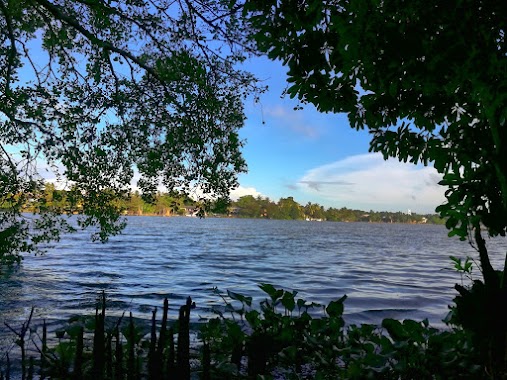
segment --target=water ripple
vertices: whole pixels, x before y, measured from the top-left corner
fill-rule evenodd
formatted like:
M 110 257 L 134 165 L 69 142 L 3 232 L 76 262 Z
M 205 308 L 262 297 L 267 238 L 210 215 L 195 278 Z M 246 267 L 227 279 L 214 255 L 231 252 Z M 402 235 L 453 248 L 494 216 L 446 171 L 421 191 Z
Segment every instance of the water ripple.
M 264 298 L 257 285 L 262 282 L 299 291 L 298 295 L 311 301 L 326 303 L 347 293 L 346 320 L 350 323 L 379 323 L 384 317 L 427 319 L 438 326 L 455 294 L 452 286 L 462 278 L 453 270 L 448 255 L 476 257 L 476 252 L 465 242 L 448 238 L 446 229 L 440 226 L 348 223 L 314 223 L 291 221 L 140 217 L 132 217 L 124 234 L 111 239 L 108 244 L 91 243 L 85 233 L 63 238 L 60 244 L 42 257 L 26 257 L 20 270 L 0 279 L 0 322 L 24 319 L 33 305 L 37 315 L 51 320 L 64 319 L 73 314 L 93 313 L 98 292 L 106 290 L 112 314 L 132 310 L 137 317 L 150 318 L 152 307 L 161 306 L 163 297 L 170 297 L 170 308 L 174 313 L 190 294 L 197 304 L 195 316 L 209 314 L 212 307 L 224 304 L 211 290 L 215 286 L 223 290 L 228 289 L 249 295 L 259 302 Z M 503 262 L 502 254 L 505 250 L 505 240 L 490 242 L 496 265 Z

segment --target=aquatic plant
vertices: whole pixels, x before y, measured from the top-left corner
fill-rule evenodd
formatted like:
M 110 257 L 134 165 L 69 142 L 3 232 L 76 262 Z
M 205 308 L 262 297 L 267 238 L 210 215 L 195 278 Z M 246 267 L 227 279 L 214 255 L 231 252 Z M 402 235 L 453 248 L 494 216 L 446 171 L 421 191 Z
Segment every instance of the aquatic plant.
M 41 336 L 29 326 L 31 319 L 23 324 L 16 337 L 23 337 L 25 344 L 17 343 L 21 350 L 25 349 L 28 341 L 35 346 L 38 357 L 22 354 L 22 360 L 14 362 L 0 358 L 0 380 L 7 379 L 19 373 L 22 379 L 91 379 L 96 380 L 129 379 L 243 379 L 366 379 L 490 379 L 478 353 L 473 347 L 473 336 L 456 327 L 441 331 L 430 326 L 427 320 L 422 321 L 385 319 L 381 326 L 369 325 L 347 325 L 343 317 L 346 295 L 324 306 L 298 297 L 297 292 L 278 289 L 269 284 L 259 284 L 267 298 L 255 306 L 251 297 L 234 292 L 213 290 L 225 303 L 214 311 L 216 316 L 190 328 L 190 311 L 195 306 L 190 299 L 180 308 L 177 321 L 170 321 L 168 299 L 164 300 L 161 322 L 157 321 L 157 309 L 153 310 L 151 323 L 137 323 L 133 317 L 106 318 L 106 296 L 101 294 L 94 317 L 74 317 L 64 326 L 56 331 L 56 341 L 48 339 L 45 322 Z M 190 335 L 196 333 L 199 340 L 191 346 Z
M 285 378 L 344 379 L 475 379 L 488 378 L 477 353 L 472 347 L 471 336 L 458 326 L 445 330 L 439 330 L 430 326 L 427 320 L 422 321 L 385 319 L 381 326 L 369 325 L 346 325 L 343 316 L 345 296 L 324 306 L 297 297 L 297 292 L 278 289 L 267 283 L 259 286 L 269 297 L 260 303 L 259 308 L 252 308 L 252 298 L 233 292 L 219 293 L 225 303 L 225 307 L 217 311 L 218 317 L 205 324 L 201 332 L 201 337 L 210 347 L 212 361 L 215 365 L 211 371 L 216 378 L 269 378 L 275 373 Z

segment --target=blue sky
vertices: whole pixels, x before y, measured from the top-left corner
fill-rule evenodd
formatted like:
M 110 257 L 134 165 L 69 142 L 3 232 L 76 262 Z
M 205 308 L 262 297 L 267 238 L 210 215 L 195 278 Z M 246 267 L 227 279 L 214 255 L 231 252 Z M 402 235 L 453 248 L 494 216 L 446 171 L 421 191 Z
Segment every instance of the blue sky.
M 250 171 L 240 176 L 240 188 L 232 192 L 233 198 L 248 194 L 266 196 L 276 201 L 281 197 L 293 196 L 300 204 L 318 203 L 326 207 L 342 207 L 381 211 L 405 211 L 409 209 L 419 213 L 432 213 L 436 207 L 444 201 L 444 188 L 437 184 L 441 178 L 433 168 L 400 163 L 396 160 L 384 161 L 379 154 L 368 153 L 370 137 L 367 131 L 357 131 L 351 128 L 345 114 L 319 114 L 312 105 L 306 105 L 302 111 L 293 110 L 298 103 L 288 97 L 280 98 L 286 82 L 286 69 L 278 62 L 269 61 L 265 58 L 254 58 L 247 63 L 246 69 L 253 72 L 269 86 L 268 92 L 262 95 L 260 103 L 256 104 L 251 100 L 246 103 L 247 120 L 240 134 L 245 141 L 243 152 Z

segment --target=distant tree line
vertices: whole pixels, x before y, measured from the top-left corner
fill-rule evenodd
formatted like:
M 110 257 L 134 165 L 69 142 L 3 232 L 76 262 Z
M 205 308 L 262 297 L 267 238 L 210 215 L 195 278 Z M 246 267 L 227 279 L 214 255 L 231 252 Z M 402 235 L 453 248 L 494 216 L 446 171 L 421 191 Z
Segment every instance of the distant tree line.
M 331 207 L 326 209 L 319 204 L 309 202 L 304 206 L 295 201 L 293 197 L 281 198 L 277 203 L 266 197 L 247 195 L 229 203 L 218 202 L 212 203 L 206 206 L 184 195 L 160 192 L 150 195 L 143 195 L 136 191 L 132 193 L 126 193 L 123 199 L 114 199 L 115 207 L 121 210 L 124 215 L 147 215 L 170 216 L 196 214 L 205 207 L 207 215 L 246 218 L 257 218 L 287 220 L 329 221 L 352 222 L 421 223 L 444 224 L 445 221 L 435 214 L 420 214 L 409 212 L 366 211 L 353 209 Z M 24 211 L 33 212 L 82 213 L 81 193 L 72 190 L 59 190 L 51 183 L 46 183 L 42 191 L 32 194 L 25 206 Z M 8 204 L 3 201 L 2 208 L 7 208 Z
M 229 213 L 237 217 L 250 218 L 258 218 L 292 220 L 337 221 L 346 222 L 375 222 L 398 223 L 422 223 L 443 224 L 446 222 L 435 214 L 426 214 L 424 215 L 408 212 L 366 211 L 350 209 L 343 207 L 338 209 L 331 207 L 326 209 L 322 206 L 318 204 L 309 202 L 303 206 L 296 202 L 292 197 L 282 198 L 277 202 L 258 196 L 246 195 L 231 203 L 231 207 L 229 207 Z
M 196 212 L 201 205 L 187 196 L 176 193 L 165 193 L 159 192 L 149 195 L 141 194 L 137 191 L 130 193 L 126 192 L 122 198 L 110 198 L 111 206 L 118 210 L 125 215 L 157 215 L 161 216 L 184 215 L 188 213 Z M 79 214 L 84 212 L 83 208 L 87 206 L 83 199 L 92 195 L 88 194 L 84 194 L 77 189 L 73 188 L 66 190 L 58 190 L 53 183 L 45 183 L 42 189 L 37 191 L 32 191 L 29 195 L 25 194 L 23 196 L 27 199 L 23 207 L 23 212 L 68 214 Z M 10 205 L 8 201 L 0 199 L 0 211 L 9 209 Z

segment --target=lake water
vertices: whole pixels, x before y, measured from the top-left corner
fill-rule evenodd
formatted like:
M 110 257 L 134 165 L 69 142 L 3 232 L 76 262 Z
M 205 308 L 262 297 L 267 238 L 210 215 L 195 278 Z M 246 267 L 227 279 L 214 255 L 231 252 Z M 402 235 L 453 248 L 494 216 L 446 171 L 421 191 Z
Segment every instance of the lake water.
M 348 294 L 345 310 L 347 323 L 378 323 L 385 317 L 427 319 L 439 327 L 455 294 L 452 286 L 461 279 L 453 269 L 448 255 L 478 257 L 470 244 L 448 236 L 444 226 L 423 225 L 348 223 L 198 218 L 131 217 L 123 235 L 112 238 L 108 244 L 90 243 L 88 234 L 82 233 L 66 237 L 44 256 L 26 258 L 21 268 L 9 276 L 0 278 L 0 329 L 5 329 L 3 321 L 10 323 L 23 320 L 34 305 L 36 318 L 56 323 L 74 314 L 93 314 L 97 295 L 103 289 L 109 298 L 110 312 L 118 314 L 124 311 L 133 311 L 136 317 L 149 318 L 153 307 L 162 305 L 163 297 L 169 297 L 173 316 L 188 295 L 198 304 L 193 316 L 209 315 L 212 306 L 224 304 L 210 289 L 217 287 L 253 296 L 258 301 L 264 298 L 257 285 L 266 282 L 285 289 L 297 290 L 300 296 L 310 301 L 325 303 Z M 505 244 L 504 240 L 490 242 L 496 264 L 503 263 Z M 481 275 L 476 267 L 475 277 Z

